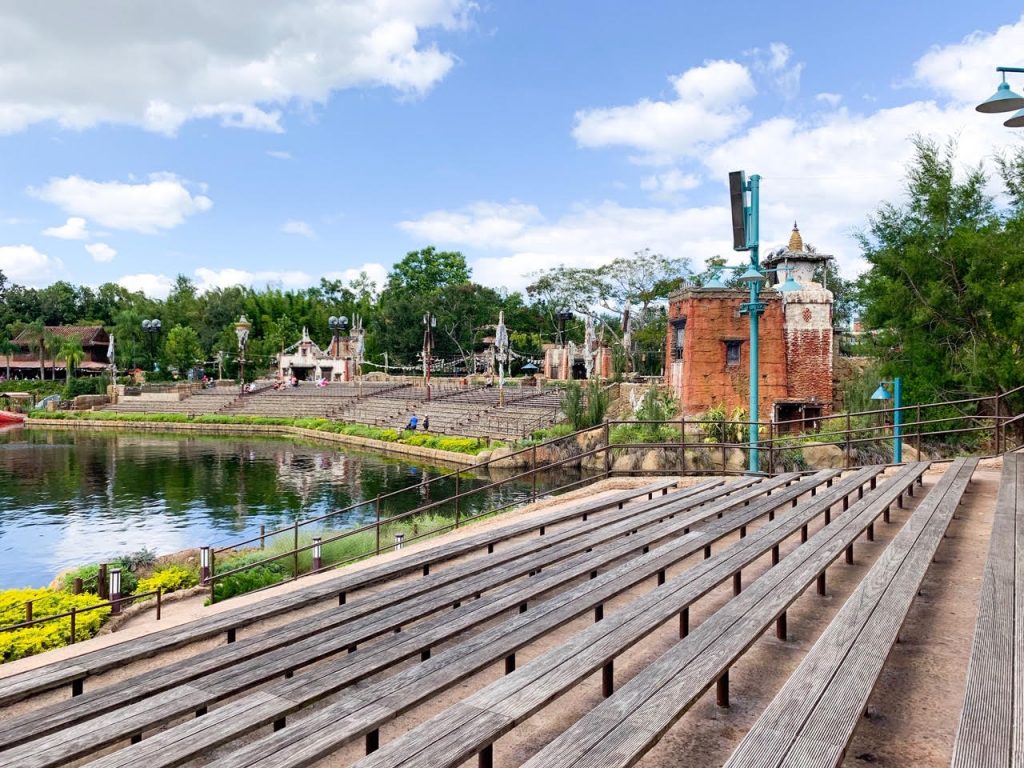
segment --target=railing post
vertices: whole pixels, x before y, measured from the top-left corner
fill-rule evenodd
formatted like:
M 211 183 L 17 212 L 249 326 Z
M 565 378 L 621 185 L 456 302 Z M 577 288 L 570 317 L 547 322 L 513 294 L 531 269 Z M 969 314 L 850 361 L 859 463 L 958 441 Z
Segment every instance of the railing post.
M 265 524 L 260 524 L 260 547 L 259 547 L 261 551 L 265 549 Z
M 774 446 L 775 438 L 775 421 L 769 421 L 769 442 L 768 453 L 769 457 L 768 468 L 769 475 L 775 475 L 775 450 Z
M 531 453 L 531 465 L 532 473 L 531 471 L 532 491 L 532 502 L 536 503 L 537 497 L 537 454 L 536 445 L 533 445 Z
M 25 616 L 26 614 L 25 622 L 33 622 L 33 605 L 32 601 L 27 601 L 25 604 Z
M 297 579 L 299 567 L 298 563 L 299 557 L 299 524 L 296 519 L 293 529 L 293 579 Z
M 380 555 L 380 541 L 381 537 L 380 526 L 381 518 L 380 499 L 380 495 L 378 494 L 375 501 L 375 516 L 376 550 L 376 554 Z
M 109 593 L 107 587 L 107 563 L 100 563 L 97 575 L 97 593 L 100 598 L 104 600 L 109 600 Z
M 687 446 L 685 433 L 686 427 L 686 423 L 685 416 L 680 416 L 680 440 L 681 462 L 681 471 L 685 476 L 687 469 L 687 465 L 686 450 Z
M 922 418 L 921 411 L 921 405 L 917 403 L 916 410 L 916 420 L 917 424 L 916 431 L 916 442 L 917 460 L 920 461 L 921 455 Z
M 162 606 L 162 588 L 158 586 L 156 593 L 156 620 L 159 621 L 161 620 Z
M 76 635 L 76 606 L 72 606 L 70 610 L 70 633 L 69 644 L 74 644 Z
M 604 421 L 604 435 L 605 449 L 604 453 L 605 473 L 606 478 L 610 477 L 612 464 L 611 460 L 610 445 L 610 425 L 608 421 Z
M 851 417 L 849 412 L 847 412 L 846 417 L 845 448 L 845 468 L 849 469 L 851 465 Z
M 455 508 L 455 528 L 457 529 L 460 524 L 460 475 L 456 472 L 455 481 L 455 496 L 454 500 Z
M 1000 395 L 996 394 L 994 397 L 994 406 L 995 410 L 993 426 L 994 426 L 994 431 L 995 455 L 1000 455 Z

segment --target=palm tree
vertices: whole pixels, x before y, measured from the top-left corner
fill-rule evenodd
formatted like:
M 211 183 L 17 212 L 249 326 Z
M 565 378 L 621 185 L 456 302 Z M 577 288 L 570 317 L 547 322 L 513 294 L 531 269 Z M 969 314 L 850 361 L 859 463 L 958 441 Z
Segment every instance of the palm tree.
M 0 354 L 4 355 L 6 360 L 6 380 L 11 380 L 11 373 L 10 358 L 17 350 L 17 348 L 10 339 L 5 336 L 0 338 Z
M 70 337 L 63 340 L 57 352 L 56 356 L 66 362 L 66 381 L 70 381 L 74 376 L 74 372 L 85 356 L 81 340 L 77 337 Z
M 44 380 L 45 376 L 44 357 L 48 344 L 46 327 L 42 319 L 40 319 L 28 324 L 25 329 L 26 336 L 30 349 L 38 354 L 40 376 L 40 380 Z

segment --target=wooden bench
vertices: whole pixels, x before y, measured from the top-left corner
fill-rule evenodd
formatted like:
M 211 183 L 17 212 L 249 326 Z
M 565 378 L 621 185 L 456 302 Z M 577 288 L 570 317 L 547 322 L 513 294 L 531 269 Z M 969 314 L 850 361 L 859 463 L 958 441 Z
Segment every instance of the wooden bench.
M 662 711 L 681 712 L 718 680 L 719 701 L 728 702 L 728 668 L 815 579 L 822 587 L 825 569 L 916 482 L 928 464 L 906 466 L 811 537 L 722 608 L 600 707 L 601 715 L 587 716 L 587 725 L 570 728 L 542 758 L 537 756 L 527 764 L 532 767 L 556 765 L 565 750 L 574 750 L 574 741 L 589 745 L 606 724 L 634 708 L 638 692 L 644 704 L 645 718 L 627 728 L 612 728 L 611 738 L 602 738 L 594 745 L 603 751 L 590 765 L 603 765 L 617 747 L 628 750 L 628 742 L 645 740 L 646 734 L 633 729 L 656 720 Z M 597 670 L 602 668 L 605 695 L 612 693 L 613 669 L 608 664 L 625 649 L 686 607 L 713 584 L 720 583 L 723 573 L 712 568 L 692 582 L 683 574 L 567 642 L 420 725 L 356 764 L 360 768 L 380 768 L 400 765 L 436 768 L 455 766 L 479 752 L 481 766 L 491 765 L 492 742 Z M 721 554 L 740 553 L 755 540 L 783 533 L 789 517 L 780 517 Z M 720 566 L 729 572 L 729 558 L 723 557 Z
M 977 465 L 977 459 L 955 461 L 891 542 L 727 762 L 728 768 L 770 768 L 811 765 L 832 768 L 840 763 L 907 614 Z
M 1024 454 L 1005 454 L 990 543 L 980 595 L 979 607 L 967 678 L 965 697 L 954 745 L 952 768 L 988 768 L 992 766 L 1019 766 L 1024 764 L 1024 564 Z
M 510 585 L 507 591 L 469 603 L 456 612 L 415 626 L 356 653 L 319 666 L 243 700 L 227 704 L 194 721 L 162 733 L 95 763 L 108 766 L 137 764 L 140 760 L 151 766 L 169 765 L 270 722 L 281 724 L 288 713 L 418 653 L 429 652 L 431 646 L 510 609 L 522 609 L 528 599 L 544 594 L 571 578 L 595 573 L 600 565 L 622 557 L 628 552 L 646 551 L 654 543 L 707 519 L 719 522 L 716 512 L 734 505 L 741 514 L 753 513 L 756 503 L 743 508 L 744 498 L 754 498 L 755 488 L 736 494 L 735 500 L 724 500 L 700 510 L 675 514 L 670 506 L 648 513 L 655 522 L 660 514 L 663 523 L 633 530 L 641 522 L 635 517 L 622 523 L 607 546 L 614 550 L 601 555 L 595 545 L 592 554 L 582 551 L 572 570 L 559 580 L 550 568 L 517 587 Z M 589 608 L 577 599 L 559 603 L 542 603 L 524 615 L 531 632 L 542 632 L 545 620 L 560 625 Z M 18 765 L 49 765 L 40 761 L 39 751 L 48 752 L 42 760 L 61 754 L 50 751 L 49 741 L 4 753 L 2 759 Z M 484 665 L 509 658 L 514 651 L 503 650 L 500 644 L 507 641 L 504 631 L 477 648 L 478 663 Z M 657 572 L 637 570 L 635 561 L 620 569 L 617 593 Z M 95 741 L 95 720 L 60 736 L 61 740 L 76 744 L 79 738 Z M 430 669 L 437 664 L 445 676 L 467 667 L 448 664 L 451 654 L 446 651 L 416 668 Z M 194 681 L 187 686 L 191 691 L 222 692 L 230 676 L 222 675 L 220 680 Z M 791 494 L 806 493 L 815 481 L 804 481 L 800 490 L 784 489 L 770 504 L 788 503 Z M 235 690 L 244 689 L 255 672 L 248 669 L 234 671 L 241 679 L 230 679 Z M 763 482 L 762 493 L 771 487 L 784 488 L 786 478 Z M 97 725 L 115 729 L 112 735 L 126 736 L 113 719 Z M 699 550 L 701 545 L 673 555 L 677 560 Z M 586 588 L 595 589 L 605 582 L 589 581 Z M 562 613 L 551 613 L 551 605 L 561 605 Z M 120 710 L 112 715 L 129 714 L 128 710 Z M 345 649 L 344 640 L 337 643 L 340 650 Z
M 602 616 L 604 602 L 646 578 L 656 574 L 659 586 L 665 583 L 665 568 L 689 555 L 700 551 L 729 533 L 741 532 L 753 521 L 783 508 L 793 514 L 780 519 L 788 533 L 794 533 L 834 504 L 859 491 L 880 470 L 870 469 L 858 472 L 794 511 L 790 502 L 815 487 L 814 482 L 778 491 L 766 498 L 692 529 L 690 539 L 662 546 L 551 601 L 539 605 L 526 614 L 487 631 L 419 665 L 380 682 L 350 689 L 344 701 L 316 712 L 283 731 L 242 748 L 216 764 L 222 768 L 255 765 L 302 766 L 331 753 L 339 745 L 365 735 L 369 752 L 377 747 L 379 727 L 406 710 L 430 698 L 491 663 L 505 659 L 506 674 L 515 668 L 515 650 L 593 608 L 596 620 Z M 772 550 L 786 534 L 765 537 L 756 532 L 743 540 L 743 556 L 736 555 L 733 546 L 686 573 L 686 578 L 695 580 L 710 569 L 717 568 L 715 576 L 702 580 L 704 592 L 733 576 L 758 557 Z M 686 530 L 693 521 L 685 517 L 664 523 Z M 688 632 L 688 611 L 684 607 L 680 613 L 680 633 Z M 296 679 L 292 684 L 296 691 L 306 685 Z M 660 586 L 652 600 L 657 603 L 663 592 Z M 820 487 L 824 477 L 814 478 Z
M 308 618 L 146 673 L 131 680 L 40 709 L 8 723 L 0 737 L 0 765 L 22 760 L 10 748 L 61 729 L 61 736 L 45 740 L 50 746 L 32 757 L 32 764 L 48 764 L 46 755 L 63 755 L 125 738 L 121 718 L 130 715 L 138 732 L 182 713 L 202 710 L 219 699 L 348 648 L 491 589 L 612 541 L 692 506 L 718 502 L 695 517 L 712 516 L 719 510 L 741 504 L 763 492 L 746 488 L 761 481 L 746 478 L 721 489 L 715 481 L 641 503 L 563 531 L 523 542 L 486 557 L 486 569 L 476 560 L 453 566 L 423 579 L 376 594 L 369 600 L 348 604 L 334 612 Z M 181 693 L 162 697 L 159 709 L 151 711 L 147 699 L 177 686 Z M 778 487 L 795 479 L 795 475 L 763 482 L 765 488 Z M 564 580 L 587 574 L 595 565 L 579 572 L 565 574 Z M 117 708 L 105 721 L 97 717 Z M 76 747 L 62 747 L 68 740 L 76 742 Z M 455 633 L 454 624 L 448 621 L 444 626 Z M 719 500 L 731 492 L 730 500 Z
M 0 678 L 0 707 L 64 685 L 70 685 L 73 696 L 82 695 L 85 679 L 132 662 L 224 634 L 230 643 L 235 640 L 237 629 L 327 600 L 344 601 L 351 592 L 380 584 L 483 549 L 493 551 L 498 544 L 564 522 L 617 507 L 637 497 L 665 493 L 677 483 L 673 480 L 662 480 L 638 488 L 621 491 L 596 499 L 576 503 L 555 511 L 423 550 L 392 562 L 379 564 L 298 590 L 269 598 L 258 603 L 229 610 L 106 648 L 90 652 L 36 669 Z

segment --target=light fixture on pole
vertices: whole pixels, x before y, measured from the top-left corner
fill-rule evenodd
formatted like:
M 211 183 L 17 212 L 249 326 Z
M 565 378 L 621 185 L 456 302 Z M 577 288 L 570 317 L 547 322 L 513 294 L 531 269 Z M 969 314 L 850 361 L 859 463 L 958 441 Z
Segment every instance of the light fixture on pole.
M 893 451 L 894 463 L 902 463 L 902 414 L 901 381 L 900 377 L 896 377 L 890 382 L 882 381 L 871 396 L 871 400 L 883 402 L 893 399 Z M 885 387 L 887 383 L 892 385 L 893 391 L 892 396 Z
M 977 111 L 988 114 L 995 114 L 1016 111 L 1014 115 L 1004 122 L 1004 126 L 1013 128 L 1024 127 L 1024 97 L 1011 90 L 1006 80 L 1006 73 L 1024 73 L 1024 68 L 1016 67 L 996 67 L 996 71 L 1003 77 L 994 94 L 976 106 Z
M 200 549 L 200 578 L 202 585 L 208 583 L 210 578 L 210 546 L 202 546 Z
M 313 570 L 318 571 L 322 568 L 322 537 L 318 536 L 312 538 L 312 548 Z
M 238 343 L 240 373 L 239 376 L 241 385 L 243 392 L 245 386 L 244 373 L 245 353 L 251 325 L 243 313 L 239 320 L 235 324 L 235 330 Z
M 152 319 L 150 320 L 143 320 L 141 324 L 142 330 L 146 333 L 149 340 L 150 358 L 150 365 L 154 371 L 159 370 L 155 358 L 155 350 L 156 338 L 162 330 L 162 322 L 158 319 Z
M 332 315 L 328 319 L 328 325 L 332 333 L 331 357 L 338 361 L 341 357 L 340 340 L 348 326 L 348 319 L 345 315 L 337 316 Z M 341 377 L 344 381 L 346 377 L 343 371 Z
M 750 251 L 750 266 L 739 278 L 749 286 L 749 301 L 741 305 L 740 314 L 748 314 L 750 324 L 749 381 L 749 435 L 748 468 L 749 472 L 760 472 L 758 447 L 759 415 L 759 316 L 764 312 L 765 304 L 759 301 L 759 293 L 766 280 L 759 263 L 759 175 L 753 174 L 748 181 L 743 170 L 729 173 L 729 179 L 734 251 Z
M 121 568 L 115 567 L 110 570 L 109 575 L 109 600 L 111 603 L 111 614 L 116 615 L 121 613 Z
M 437 321 L 435 315 L 429 311 L 423 314 L 422 322 L 424 329 L 423 356 L 424 368 L 424 376 L 426 391 L 426 399 L 429 403 L 431 397 L 430 381 L 433 343 L 433 330 L 436 326 Z

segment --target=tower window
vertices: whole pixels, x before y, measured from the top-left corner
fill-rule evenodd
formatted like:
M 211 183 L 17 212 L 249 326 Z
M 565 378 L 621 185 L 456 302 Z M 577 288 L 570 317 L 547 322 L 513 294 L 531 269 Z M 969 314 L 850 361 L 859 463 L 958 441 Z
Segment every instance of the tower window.
M 725 342 L 726 350 L 726 364 L 729 366 L 735 366 L 740 364 L 740 356 L 742 341 L 736 340 L 730 340 Z

